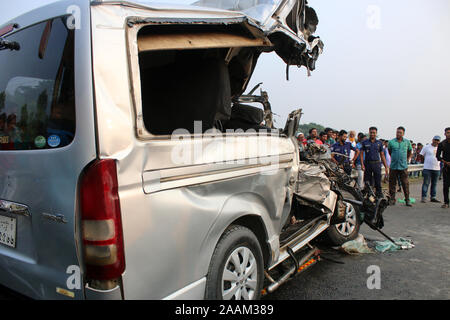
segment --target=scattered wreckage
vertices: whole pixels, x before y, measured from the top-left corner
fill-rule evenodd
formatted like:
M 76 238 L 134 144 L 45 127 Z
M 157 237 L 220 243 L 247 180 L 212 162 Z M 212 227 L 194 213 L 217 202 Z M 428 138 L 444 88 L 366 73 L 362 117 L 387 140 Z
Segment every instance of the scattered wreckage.
M 350 242 L 358 237 L 360 225 L 365 222 L 371 228 L 380 232 L 396 247 L 395 241 L 381 231 L 384 225 L 383 212 L 388 207 L 389 199 L 387 194 L 376 195 L 372 187 L 368 184 L 361 190 L 354 179 L 345 173 L 342 167 L 331 160 L 331 152 L 329 146 L 310 143 L 305 146 L 299 146 L 299 153 L 298 176 L 295 182 L 294 192 L 291 210 L 291 219 L 288 219 L 280 234 L 280 246 L 289 256 L 278 269 L 265 271 L 267 287 L 263 291 L 263 295 L 272 292 L 297 273 L 306 269 L 320 260 L 320 251 L 309 243 L 315 239 L 311 237 L 303 248 L 298 249 L 298 240 L 308 233 L 313 234 L 315 229 L 322 219 L 326 219 L 329 226 L 323 233 L 316 234 L 316 238 L 320 239 L 333 246 L 339 246 Z M 260 103 L 264 112 L 259 109 L 259 118 L 253 122 L 263 121 L 269 127 L 273 129 L 273 116 L 267 91 L 260 90 L 259 95 L 253 93 L 263 84 L 259 82 L 248 94 L 240 96 L 234 103 L 240 103 L 240 107 L 246 107 L 258 114 L 257 110 L 249 105 L 242 105 L 242 103 Z M 302 113 L 301 109 L 292 112 L 289 116 L 285 128 L 279 132 L 292 137 L 297 130 Z
M 282 234 L 283 243 L 287 244 L 291 262 L 288 267 L 284 264 L 283 274 L 278 276 L 280 280 L 274 280 L 275 276 L 265 273 L 269 283 L 265 293 L 272 292 L 284 282 L 289 280 L 293 275 L 304 270 L 321 259 L 319 250 L 308 243 L 309 250 L 298 258 L 289 248 L 291 240 L 309 226 L 327 215 L 329 227 L 321 234 L 316 237 L 334 246 L 339 246 L 350 242 L 358 237 L 360 225 L 364 222 L 371 228 L 378 231 L 390 241 L 394 246 L 398 246 L 395 241 L 380 230 L 384 226 L 383 213 L 388 206 L 389 200 L 386 195 L 376 196 L 372 187 L 367 183 L 362 191 L 354 179 L 345 173 L 342 167 L 331 160 L 330 150 L 327 146 L 311 143 L 302 149 L 299 165 L 298 178 L 295 184 L 294 199 L 292 209 L 293 218 L 284 228 Z

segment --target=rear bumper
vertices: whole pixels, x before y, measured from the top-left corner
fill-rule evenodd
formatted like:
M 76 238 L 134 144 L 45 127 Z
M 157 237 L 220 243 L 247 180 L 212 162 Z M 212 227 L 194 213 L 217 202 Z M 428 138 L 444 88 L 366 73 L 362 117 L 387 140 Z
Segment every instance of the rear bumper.
M 120 287 L 118 286 L 110 290 L 98 290 L 91 288 L 87 285 L 85 288 L 85 295 L 87 300 L 122 300 L 122 295 Z

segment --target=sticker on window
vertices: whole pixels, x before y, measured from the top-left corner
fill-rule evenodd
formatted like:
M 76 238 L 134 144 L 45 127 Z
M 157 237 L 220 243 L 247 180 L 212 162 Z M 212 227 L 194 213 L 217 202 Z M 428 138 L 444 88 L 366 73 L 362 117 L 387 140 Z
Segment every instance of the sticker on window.
M 41 148 L 45 147 L 46 143 L 46 141 L 45 137 L 41 136 L 37 136 L 34 141 L 35 145 L 37 148 Z
M 57 135 L 51 135 L 50 137 L 49 135 L 47 142 L 50 147 L 54 148 L 59 146 L 61 141 L 60 137 Z

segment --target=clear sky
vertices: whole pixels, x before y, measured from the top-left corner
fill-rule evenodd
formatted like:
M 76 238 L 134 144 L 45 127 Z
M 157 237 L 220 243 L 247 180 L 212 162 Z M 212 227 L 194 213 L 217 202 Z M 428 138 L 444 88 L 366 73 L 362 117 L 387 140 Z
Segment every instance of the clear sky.
M 285 64 L 274 54 L 265 54 L 261 57 L 249 88 L 259 82 L 264 82 L 264 89 L 268 90 L 274 112 L 281 116 L 275 118 L 279 127 L 283 126 L 288 113 L 295 108 L 301 107 L 305 110 L 302 122 L 315 122 L 338 129 L 344 128 L 367 132 L 370 125 L 379 127 L 380 138 L 393 138 L 396 126 L 402 125 L 406 127 L 406 136 L 417 142 L 428 143 L 436 133 L 443 136 L 443 129 L 450 124 L 450 0 L 309 0 L 310 5 L 316 9 L 320 21 L 317 33 L 325 43 L 325 49 L 311 77 L 307 78 L 305 68 L 291 67 L 290 81 L 285 81 Z M 0 24 L 13 17 L 25 8 L 31 8 L 52 0 L 16 0 L 0 2 Z M 193 1 L 174 0 L 165 2 L 189 3 Z

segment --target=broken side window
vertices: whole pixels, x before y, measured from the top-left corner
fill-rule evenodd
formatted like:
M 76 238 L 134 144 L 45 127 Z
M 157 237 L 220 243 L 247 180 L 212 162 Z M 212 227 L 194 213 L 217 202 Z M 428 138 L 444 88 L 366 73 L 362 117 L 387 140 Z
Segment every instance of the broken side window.
M 225 31 L 222 26 L 213 25 L 205 26 L 185 25 L 182 29 L 178 26 L 152 26 L 143 27 L 138 34 L 139 60 L 143 122 L 147 131 L 154 135 L 171 135 L 175 130 L 182 129 L 186 130 L 190 133 L 202 133 L 210 129 L 215 128 L 221 131 L 225 131 L 227 122 L 234 116 L 243 112 L 232 112 L 232 98 L 241 95 L 247 84 L 262 48 L 267 45 L 267 40 L 244 35 L 239 26 L 228 27 Z

